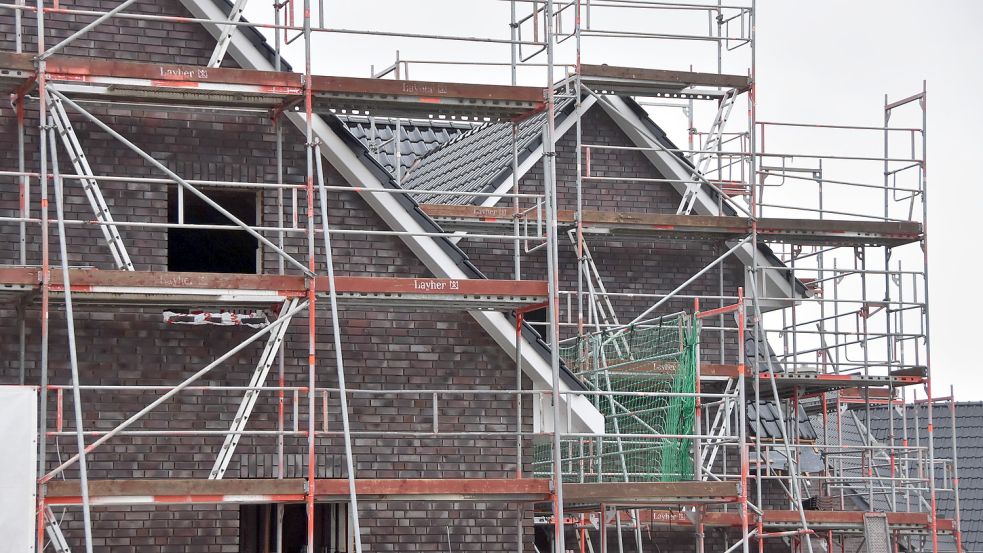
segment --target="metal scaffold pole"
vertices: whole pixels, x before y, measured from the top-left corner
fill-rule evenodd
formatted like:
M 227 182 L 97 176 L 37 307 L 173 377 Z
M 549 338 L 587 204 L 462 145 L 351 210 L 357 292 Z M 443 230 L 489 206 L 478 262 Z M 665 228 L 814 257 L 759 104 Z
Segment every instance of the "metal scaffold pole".
M 738 335 L 738 370 L 737 387 L 739 394 L 738 399 L 737 420 L 739 440 L 740 500 L 740 517 L 742 537 L 741 542 L 742 553 L 749 553 L 750 544 L 748 502 L 749 491 L 748 486 L 748 479 L 750 470 L 749 451 L 750 445 L 747 440 L 747 409 L 746 386 L 746 366 L 745 341 L 743 337 L 745 333 L 747 314 L 743 288 L 738 289 L 738 321 L 737 325 Z M 762 507 L 759 499 L 758 508 Z
M 927 188 L 928 183 L 927 150 L 927 83 L 923 82 L 923 87 L 918 101 L 922 114 L 922 186 L 923 234 L 922 244 L 924 281 L 924 326 L 926 381 L 925 387 L 928 402 L 927 409 L 927 430 L 929 465 L 929 478 L 931 513 L 931 540 L 933 553 L 939 553 L 938 536 L 937 497 L 935 471 L 935 450 L 931 357 L 930 322 L 929 297 L 930 292 L 929 279 L 928 205 Z
M 40 477 L 47 471 L 47 415 L 50 353 L 50 292 L 51 286 L 48 190 L 47 133 L 44 127 L 44 116 L 47 102 L 46 83 L 46 62 L 40 57 L 45 47 L 45 33 L 43 12 L 44 0 L 36 0 L 37 15 L 36 20 L 38 57 L 35 59 L 39 97 L 39 183 L 41 257 L 41 289 L 40 328 L 41 338 L 39 422 L 38 435 L 38 454 L 37 529 L 37 538 L 36 551 L 43 551 L 45 531 L 45 514 L 47 507 L 45 502 L 46 484 Z M 25 99 L 22 94 L 21 103 Z
M 285 388 L 286 380 L 285 347 L 280 347 L 277 352 L 278 377 L 277 404 L 277 429 L 279 433 L 276 439 L 277 469 L 277 479 L 285 478 L 285 444 L 283 434 L 286 422 L 285 405 Z M 285 226 L 284 181 L 284 144 L 282 114 L 276 112 L 271 118 L 275 133 L 275 146 L 276 180 L 278 187 L 276 191 L 277 224 L 282 230 Z M 275 544 L 277 553 L 283 552 L 284 504 L 277 504 L 275 508 Z M 279 72 L 282 68 L 281 34 L 278 30 L 273 32 L 274 38 L 274 70 Z M 272 0 L 274 24 L 279 25 L 281 15 L 280 0 Z M 285 274 L 285 262 L 284 257 L 277 255 L 277 273 L 281 275 Z M 285 232 L 280 229 L 277 233 L 277 245 L 283 251 L 285 243 Z
M 553 0 L 546 0 L 544 15 L 544 26 L 547 61 L 546 96 L 547 117 L 544 128 L 543 141 L 544 163 L 544 182 L 546 209 L 547 268 L 551 379 L 552 391 L 552 414 L 553 514 L 553 553 L 566 553 L 564 530 L 565 526 L 561 440 L 562 429 L 560 364 L 559 351 L 560 334 L 559 329 L 559 302 L 558 297 L 559 279 L 557 247 L 555 145 L 554 141 L 555 123 L 555 99 L 553 67 L 554 61 L 553 12 Z M 572 401 L 575 396 L 568 396 L 565 401 Z
M 317 332 L 316 308 L 315 213 L 314 171 L 313 106 L 311 49 L 311 0 L 303 0 L 304 74 L 305 154 L 305 193 L 308 267 L 306 272 L 308 311 L 308 352 L 307 365 L 308 371 L 307 412 L 307 488 L 305 496 L 307 520 L 306 528 L 307 538 L 307 551 L 315 551 L 315 509 L 317 466 L 316 437 L 315 433 L 316 407 L 316 354 Z

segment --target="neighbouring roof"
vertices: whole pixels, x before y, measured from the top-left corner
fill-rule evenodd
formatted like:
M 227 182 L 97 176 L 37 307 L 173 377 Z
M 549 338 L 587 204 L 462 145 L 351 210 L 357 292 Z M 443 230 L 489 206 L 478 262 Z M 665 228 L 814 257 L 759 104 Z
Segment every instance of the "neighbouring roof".
M 885 477 L 883 482 L 873 481 L 874 491 L 872 500 L 867 485 L 862 479 L 867 477 L 867 467 L 858 457 L 859 448 L 850 455 L 831 456 L 827 458 L 845 476 L 848 507 L 860 510 L 889 512 L 907 510 L 928 511 L 929 493 L 922 494 L 898 492 L 893 503 L 890 491 L 889 471 L 890 461 L 887 450 L 890 444 L 891 426 L 891 414 L 893 418 L 895 444 L 900 445 L 907 429 L 909 444 L 927 446 L 927 409 L 925 405 L 907 405 L 907 425 L 902 423 L 902 412 L 899 407 L 891 409 L 881 406 L 871 408 L 869 425 L 871 441 L 868 445 L 866 413 L 862 410 L 844 410 L 838 419 L 834 414 L 829 414 L 824 431 L 821 415 L 813 415 L 813 423 L 819 430 L 818 442 L 839 445 L 841 439 L 845 447 L 870 445 L 885 448 L 875 450 L 874 477 Z M 957 403 L 955 410 L 956 419 L 960 501 L 963 545 L 967 553 L 983 553 L 983 438 L 983 402 Z M 948 404 L 933 407 L 935 458 L 941 460 L 952 460 L 952 422 Z M 955 499 L 952 491 L 938 491 L 937 496 L 937 513 L 939 517 L 953 519 L 955 515 Z M 940 551 L 955 551 L 954 540 L 949 536 L 941 535 L 940 540 Z M 937 481 L 942 486 L 941 469 Z M 836 432 L 839 426 L 842 436 Z
M 955 405 L 956 442 L 963 541 L 964 548 L 968 553 L 983 552 L 983 402 L 962 402 Z M 952 423 L 949 404 L 936 404 L 933 408 L 934 450 L 936 459 L 953 459 Z M 916 426 L 922 445 L 927 445 L 927 407 L 923 405 L 907 405 L 907 414 L 909 443 L 913 444 Z M 883 443 L 889 443 L 889 409 L 881 407 L 871 410 L 870 430 L 874 438 Z M 939 517 L 954 518 L 955 508 L 954 494 L 940 491 L 937 495 Z M 895 411 L 894 420 L 896 441 L 902 436 L 900 411 Z M 859 419 L 863 424 L 865 414 L 857 413 Z

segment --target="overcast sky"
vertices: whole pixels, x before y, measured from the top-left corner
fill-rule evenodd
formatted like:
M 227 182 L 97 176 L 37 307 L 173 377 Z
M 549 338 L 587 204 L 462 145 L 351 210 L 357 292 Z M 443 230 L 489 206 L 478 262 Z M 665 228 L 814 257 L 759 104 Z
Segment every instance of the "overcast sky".
M 882 125 L 884 93 L 895 99 L 920 91 L 924 79 L 928 87 L 929 138 L 930 254 L 933 371 L 937 395 L 946 395 L 950 384 L 956 384 L 958 400 L 983 400 L 983 378 L 976 364 L 975 316 L 983 291 L 975 281 L 981 273 L 980 250 L 970 226 L 983 207 L 972 163 L 983 155 L 978 129 L 983 128 L 983 114 L 978 97 L 983 87 L 983 37 L 977 26 L 983 15 L 983 1 L 830 1 L 810 4 L 780 0 L 759 0 L 757 30 L 758 117 L 763 120 L 869 125 Z M 508 38 L 509 3 L 492 0 L 406 2 L 393 0 L 363 0 L 359 2 L 327 2 L 325 27 L 383 30 L 452 35 Z M 316 73 L 368 76 L 370 64 L 380 68 L 391 64 L 398 49 L 402 59 L 508 61 L 507 45 L 334 34 L 317 36 L 313 58 Z M 715 49 L 709 44 L 597 39 L 585 40 L 584 62 L 652 68 L 715 70 Z M 597 9 L 591 23 L 597 28 L 693 33 L 707 28 L 702 15 L 675 16 L 659 12 L 654 20 L 639 13 L 606 14 Z M 880 155 L 878 135 L 858 142 L 839 135 L 806 134 L 769 138 L 769 150 L 833 152 L 850 155 Z M 410 78 L 469 82 L 508 83 L 508 69 L 412 65 Z M 681 114 L 658 111 L 659 120 L 679 142 L 685 142 Z M 724 72 L 744 73 L 749 59 L 739 50 L 726 56 Z M 254 21 L 272 21 L 268 4 L 252 3 L 246 16 Z M 545 78 L 539 69 L 527 69 L 520 73 L 521 83 L 542 86 Z M 558 51 L 558 63 L 572 62 L 570 40 Z M 296 68 L 302 66 L 301 50 L 294 48 L 286 54 Z M 919 257 L 917 250 L 909 246 L 903 262 Z M 891 124 L 911 124 L 900 114 Z M 528 13 L 527 4 L 519 4 L 520 15 Z

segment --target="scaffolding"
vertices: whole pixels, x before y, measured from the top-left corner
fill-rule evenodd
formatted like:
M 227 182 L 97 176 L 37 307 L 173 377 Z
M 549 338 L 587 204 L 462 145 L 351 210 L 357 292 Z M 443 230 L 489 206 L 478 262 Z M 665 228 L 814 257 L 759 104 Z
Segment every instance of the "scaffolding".
M 883 125 L 826 125 L 758 120 L 755 103 L 755 5 L 647 0 L 511 0 L 508 39 L 331 28 L 324 1 L 274 1 L 272 23 L 243 21 L 244 0 L 222 14 L 213 2 L 184 1 L 192 18 L 128 12 L 133 0 L 103 12 L 57 5 L 0 4 L 16 16 L 16 52 L 0 52 L 0 81 L 13 95 L 18 125 L 18 167 L 0 172 L 19 183 L 19 214 L 0 221 L 19 230 L 19 260 L 0 269 L 0 296 L 18 303 L 21 383 L 25 384 L 27 307 L 37 305 L 41 330 L 37 550 L 69 548 L 52 508 L 82 507 L 85 550 L 92 551 L 90 511 L 104 505 L 273 503 L 278 505 L 276 536 L 282 532 L 283 504 L 306 504 L 308 552 L 315 547 L 315 502 L 347 502 L 352 530 L 344 551 L 363 551 L 358 500 L 503 501 L 529 503 L 528 518 L 549 531 L 553 552 L 608 550 L 611 525 L 620 551 L 630 530 L 636 552 L 644 549 L 643 529 L 688 528 L 697 551 L 707 550 L 706 529 L 724 529 L 726 552 L 781 544 L 793 551 L 830 551 L 865 538 L 869 552 L 903 544 L 907 551 L 961 550 L 955 429 L 951 459 L 935 456 L 933 405 L 947 400 L 954 423 L 954 395 L 935 397 L 931 385 L 927 254 L 927 90 L 883 104 Z M 381 311 L 398 307 L 468 311 L 515 359 L 515 389 L 375 389 L 346 387 L 339 305 Z M 276 305 L 274 320 L 258 322 L 247 339 L 173 386 L 106 386 L 79 382 L 73 313 L 90 305 L 263 310 Z M 188 179 L 94 114 L 90 106 L 106 103 L 163 110 L 271 113 L 275 135 L 276 181 Z M 510 177 L 495 191 L 419 190 L 405 187 L 399 147 L 403 125 L 422 120 L 511 125 Z M 515 478 L 364 479 L 356 473 L 355 440 L 407 436 L 472 439 L 496 437 L 515 441 Z M 222 229 L 246 233 L 277 260 L 277 274 L 173 273 L 143 270 L 128 252 L 128 229 Z M 224 440 L 207 479 L 88 481 L 86 458 L 110 439 L 130 436 L 218 437 Z M 499 45 L 509 48 L 509 61 L 397 60 L 366 78 L 317 75 L 312 63 L 314 36 L 347 34 Z M 65 47 L 119 18 L 205 26 L 217 40 L 207 67 L 64 56 Z M 716 247 L 715 259 L 667 290 L 617 290 L 604 282 L 613 269 L 595 264 L 590 241 L 685 242 Z M 98 186 L 111 181 L 171 187 L 179 198 L 196 197 L 226 218 L 222 225 L 188 223 L 180 209 L 176 224 L 146 221 L 112 212 Z M 331 239 L 355 236 L 397 236 L 418 253 L 434 276 L 336 276 Z M 146 429 L 135 424 L 180 393 L 232 394 L 242 399 L 229 429 L 183 431 Z M 705 45 L 712 52 L 701 71 L 583 64 L 600 41 Z M 636 213 L 590 209 L 583 192 L 617 180 L 675 189 L 679 206 L 667 213 Z M 72 121 L 98 129 L 161 173 L 157 178 L 94 174 Z M 351 400 L 430 403 L 430 420 L 398 429 L 353 429 Z M 155 399 L 108 430 L 84 429 L 82 393 L 152 393 Z M 448 252 L 460 241 L 490 241 L 512 251 L 512 279 L 489 279 L 459 266 Z M 243 436 L 274 439 L 277 474 L 272 478 L 224 478 Z M 275 225 L 250 225 L 207 194 L 224 188 L 275 192 Z M 880 150 L 852 155 L 780 151 L 784 133 L 836 133 L 859 137 Z M 482 398 L 511 409 L 510 428 L 442 426 L 441 417 L 461 398 Z M 345 228 L 331 223 L 329 193 L 355 191 L 383 217 L 390 230 Z M 67 227 L 95 227 L 111 253 L 115 271 L 70 267 Z M 324 118 L 366 117 L 376 170 L 338 157 L 341 141 Z M 410 69 L 493 65 L 510 70 L 505 85 L 410 81 Z M 575 136 L 574 209 L 560 209 L 557 172 L 558 106 L 574 105 L 564 123 Z M 254 343 L 265 344 L 248 386 L 202 385 L 202 377 Z M 290 323 L 307 317 L 306 385 L 285 385 L 283 343 Z M 64 305 L 71 383 L 49 382 L 49 312 Z M 518 128 L 532 121 L 539 126 L 542 190 L 523 189 Z M 583 143 L 583 113 L 592 106 L 605 109 L 635 146 Z M 612 176 L 593 168 L 597 159 L 618 151 L 641 155 L 657 168 L 661 178 Z M 657 113 L 684 113 L 687 149 L 661 139 L 624 98 Z M 304 133 L 303 183 L 289 183 L 283 161 L 285 121 Z M 319 476 L 316 441 L 331 437 L 344 445 L 343 479 Z M 247 28 L 262 31 L 273 41 L 273 60 L 251 57 L 234 43 Z M 92 20 L 53 45 L 46 44 L 46 17 L 65 14 Z M 260 396 L 276 397 L 276 430 L 251 430 L 247 424 Z M 375 131 L 382 118 L 394 125 L 395 164 L 389 173 L 377 160 L 384 143 Z M 94 218 L 67 218 L 65 187 L 81 187 Z M 325 317 L 315 310 L 326 301 L 335 358 L 326 363 L 315 356 Z M 27 112 L 39 114 L 37 168 L 29 168 Z M 287 441 L 304 445 L 303 475 L 286 475 Z M 51 467 L 50 443 L 74 437 L 77 453 Z M 669 22 L 667 28 L 608 25 L 652 12 Z M 302 71 L 284 71 L 283 50 L 295 43 L 303 49 Z M 36 19 L 37 52 L 27 54 L 21 24 L 27 14 Z M 327 158 L 352 186 L 329 186 L 322 161 Z M 319 385 L 317 368 L 334 363 L 337 386 Z M 563 233 L 574 247 L 575 268 L 560 265 Z M 535 335 L 526 318 L 545 306 L 545 331 Z M 938 515 L 938 494 L 955 496 L 952 518 Z M 740 263 L 743 283 L 728 289 L 725 266 Z M 690 290 L 692 283 L 717 276 L 714 294 Z M 887 414 L 887 437 L 874 438 L 872 419 Z M 527 544 L 527 523 L 518 520 L 515 550 Z M 520 71 L 535 71 L 539 86 L 519 86 Z M 39 265 L 28 264 L 35 232 L 41 244 Z M 562 272 L 576 269 L 576 286 L 562 290 Z M 329 428 L 329 404 L 338 412 L 342 427 Z M 533 268 L 545 265 L 545 279 L 523 279 Z M 222 68 L 223 59 L 235 52 L 240 69 Z M 68 393 L 75 413 L 66 426 L 63 410 Z M 844 424 L 855 428 L 861 443 L 847 441 Z M 909 387 L 924 387 L 924 400 L 906 395 Z M 57 234 L 59 255 L 49 253 L 50 233 Z M 523 374 L 536 379 L 536 389 L 523 389 Z M 928 434 L 916 430 L 923 408 Z M 646 305 L 627 314 L 624 305 Z

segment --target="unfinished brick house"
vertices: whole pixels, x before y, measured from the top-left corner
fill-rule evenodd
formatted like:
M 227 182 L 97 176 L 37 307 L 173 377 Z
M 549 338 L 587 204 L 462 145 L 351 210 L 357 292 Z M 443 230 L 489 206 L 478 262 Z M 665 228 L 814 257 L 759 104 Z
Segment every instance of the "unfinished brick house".
M 301 60 L 281 58 L 282 32 L 310 57 L 312 37 L 324 28 L 319 2 L 277 2 L 269 25 L 244 21 L 242 0 L 64 1 L 55 4 L 4 6 L 0 80 L 12 97 L 3 113 L 2 214 L 2 388 L 9 456 L 0 485 L 11 492 L 0 525 L 16 551 L 534 551 L 746 551 L 763 541 L 769 550 L 823 550 L 864 540 L 868 551 L 928 551 L 960 547 L 958 503 L 951 518 L 936 517 L 935 494 L 956 493 L 956 458 L 935 459 L 932 444 L 911 447 L 891 439 L 853 449 L 862 468 L 887 455 L 895 480 L 863 479 L 827 430 L 843 412 L 899 402 L 898 388 L 929 383 L 925 267 L 892 270 L 890 251 L 923 245 L 924 166 L 923 145 L 901 162 L 886 149 L 875 163 L 914 163 L 912 184 L 863 184 L 847 205 L 892 191 L 892 200 L 842 211 L 822 189 L 849 181 L 763 149 L 736 113 L 753 106 L 753 81 L 744 76 L 588 65 L 579 63 L 582 28 L 556 30 L 561 13 L 584 9 L 577 1 L 532 5 L 530 17 L 513 20 L 512 48 L 542 46 L 549 87 L 428 82 L 401 79 L 399 63 L 371 79 L 320 76 Z M 676 146 L 645 107 L 646 98 L 668 99 L 689 110 L 690 147 Z M 752 34 L 730 30 L 725 21 L 751 22 L 753 9 L 704 6 L 717 20 L 715 42 L 753 44 Z M 773 183 L 802 175 L 821 185 L 818 199 L 792 190 L 797 206 L 761 201 L 787 192 Z M 845 499 L 860 480 L 897 512 L 883 517 Z M 553 54 L 565 37 L 577 37 L 576 72 L 554 80 Z M 694 101 L 711 105 L 709 130 L 697 130 Z M 924 92 L 885 110 L 924 109 Z M 862 280 L 837 299 L 835 286 L 851 274 Z M 522 38 L 523 27 L 535 23 L 536 39 Z M 854 264 L 837 270 L 842 251 Z

